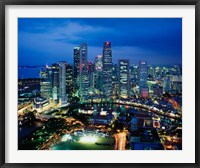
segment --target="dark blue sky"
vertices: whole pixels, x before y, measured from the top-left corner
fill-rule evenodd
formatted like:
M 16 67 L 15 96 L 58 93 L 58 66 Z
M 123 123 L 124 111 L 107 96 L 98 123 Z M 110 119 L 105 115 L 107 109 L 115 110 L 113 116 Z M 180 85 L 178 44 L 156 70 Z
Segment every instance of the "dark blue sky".
M 18 49 L 19 65 L 40 65 L 51 64 L 58 61 L 65 60 L 71 64 L 73 61 L 73 47 L 78 45 L 82 42 L 87 42 L 88 46 L 88 59 L 93 62 L 95 57 L 99 54 L 102 54 L 103 44 L 104 41 L 109 41 L 112 43 L 113 61 L 115 64 L 119 58 L 129 58 L 132 65 L 133 64 L 138 64 L 139 60 L 146 60 L 150 64 L 160 64 L 164 65 L 169 64 L 182 64 L 182 18 L 104 18 L 86 18 L 88 19 L 79 18 L 18 18 Z

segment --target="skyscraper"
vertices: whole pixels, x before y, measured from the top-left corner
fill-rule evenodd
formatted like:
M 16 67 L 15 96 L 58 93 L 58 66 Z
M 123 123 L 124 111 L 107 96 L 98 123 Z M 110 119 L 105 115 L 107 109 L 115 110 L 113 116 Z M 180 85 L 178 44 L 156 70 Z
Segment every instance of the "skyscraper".
M 106 99 L 110 99 L 112 95 L 112 65 L 113 67 L 112 62 L 112 56 L 111 43 L 109 42 L 104 42 L 103 49 L 103 90 L 104 98 Z
M 98 55 L 95 59 L 94 63 L 95 65 L 95 70 L 98 71 L 102 71 L 103 69 L 103 60 L 101 59 L 103 59 L 102 55 Z
M 94 64 L 92 62 L 88 61 L 87 66 L 88 73 L 89 77 L 89 87 L 94 87 L 94 69 L 95 71 Z
M 95 66 L 94 79 L 94 87 L 100 91 L 102 91 L 103 81 L 103 59 L 102 55 L 98 55 L 95 59 L 94 62 Z
M 88 92 L 90 85 L 89 74 L 87 69 L 85 68 L 87 67 L 84 67 L 82 72 L 81 75 L 81 80 L 80 87 L 81 85 L 80 90 L 80 94 L 82 101 L 83 101 L 87 100 L 88 96 Z
M 118 71 L 119 73 L 118 65 L 116 64 L 114 64 L 112 70 L 113 71 L 112 76 L 112 97 L 115 101 L 116 99 L 117 97 L 118 99 L 119 87 L 119 75 Z
M 129 69 L 129 60 L 127 59 L 120 59 L 118 62 L 119 71 L 118 69 L 119 74 L 118 77 L 119 93 L 119 97 L 124 98 L 128 98 L 129 96 L 130 90 L 129 86 L 130 88 L 130 84 Z
M 144 95 L 142 92 L 145 92 L 145 95 L 148 95 L 146 93 L 148 88 L 147 83 L 148 72 L 147 63 L 146 61 L 140 61 L 139 64 L 139 84 L 140 92 L 141 96 Z
M 85 43 L 81 43 L 80 46 L 80 87 L 79 89 L 81 98 L 83 99 L 81 100 L 86 100 L 88 95 L 89 85 L 89 76 L 87 66 L 87 44 Z
M 51 96 L 51 83 L 49 79 L 44 79 L 40 81 L 40 93 L 41 97 L 49 99 Z
M 79 47 L 74 47 L 74 67 L 73 72 L 74 82 L 75 90 L 78 90 L 79 89 L 80 81 L 79 82 L 80 78 L 80 47 L 78 46 Z
M 152 76 L 153 78 L 154 74 L 154 68 L 153 67 L 149 65 L 148 68 L 148 75 Z
M 72 65 L 68 64 L 66 66 L 66 90 L 67 98 L 70 99 L 72 98 L 73 88 L 73 77 L 72 79 L 73 74 L 72 69 Z
M 59 64 L 52 64 L 52 98 L 54 102 L 54 103 L 58 103 L 59 95 Z
M 50 68 L 47 64 L 46 67 L 47 77 L 47 81 L 49 81 L 50 85 L 50 97 L 52 100 L 52 69 L 51 65 Z
M 133 65 L 132 68 L 131 74 L 132 78 L 131 76 L 132 80 L 132 84 L 134 84 L 135 85 L 138 81 L 138 66 L 137 65 Z
M 67 104 L 66 87 L 66 67 L 67 63 L 64 61 L 60 62 L 59 63 L 59 103 L 62 107 L 63 106 Z
M 83 68 L 83 66 L 87 65 L 87 43 L 81 43 L 80 46 L 80 72 Z

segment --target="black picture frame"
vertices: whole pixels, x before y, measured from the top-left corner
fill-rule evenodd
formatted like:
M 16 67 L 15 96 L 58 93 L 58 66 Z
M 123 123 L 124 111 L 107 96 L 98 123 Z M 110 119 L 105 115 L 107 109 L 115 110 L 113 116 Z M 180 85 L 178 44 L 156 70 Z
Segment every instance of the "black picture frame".
M 0 21 L 0 53 L 1 51 L 0 58 L 0 96 L 0 167 L 36 167 L 38 168 L 43 167 L 71 167 L 69 168 L 76 167 L 96 167 L 100 168 L 105 167 L 105 168 L 109 167 L 137 167 L 141 168 L 146 167 L 179 167 L 184 168 L 188 167 L 195 168 L 200 167 L 200 157 L 199 153 L 200 145 L 200 132 L 199 125 L 200 117 L 199 112 L 200 108 L 199 97 L 200 93 L 199 88 L 199 78 L 200 70 L 199 66 L 200 46 L 200 0 L 125 0 L 121 1 L 117 0 L 114 1 L 108 0 L 51 0 L 0 0 L 0 10 L 1 14 Z M 195 155 L 195 163 L 120 163 L 122 164 L 116 163 L 108 163 L 110 164 L 102 163 L 73 163 L 75 164 L 69 163 L 65 164 L 61 163 L 27 163 L 5 163 L 5 130 L 6 132 L 5 123 L 6 103 L 5 98 L 6 94 L 5 93 L 5 85 L 6 87 L 5 78 L 5 43 L 5 5 L 195 5 L 195 66 L 195 86 L 196 84 L 195 91 L 195 148 L 196 146 Z

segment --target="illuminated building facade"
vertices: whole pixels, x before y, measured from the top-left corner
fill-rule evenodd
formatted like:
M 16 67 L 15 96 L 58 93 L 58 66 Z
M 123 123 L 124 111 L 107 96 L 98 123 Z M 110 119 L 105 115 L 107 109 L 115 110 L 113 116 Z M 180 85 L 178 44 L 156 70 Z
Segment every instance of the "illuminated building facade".
M 89 87 L 93 87 L 94 85 L 94 75 L 95 67 L 93 63 L 89 61 L 88 61 L 87 65 L 87 69 L 89 77 Z
M 87 69 L 86 71 L 86 67 L 84 67 L 83 70 L 81 78 L 81 84 L 80 93 L 82 100 L 86 100 L 88 97 L 88 92 L 90 84 L 89 75 Z
M 103 71 L 103 59 L 102 55 L 98 55 L 95 59 L 94 63 L 95 61 L 95 70 L 99 72 Z
M 147 63 L 146 61 L 140 61 L 139 64 L 139 82 L 140 94 L 142 97 L 142 93 L 144 95 L 143 91 L 144 92 L 145 89 L 145 94 L 146 96 L 146 92 L 148 88 L 147 83 L 148 72 Z
M 52 64 L 52 98 L 54 102 L 54 103 L 58 103 L 59 95 L 59 64 Z
M 117 100 L 115 99 L 118 98 L 118 94 L 119 90 L 118 83 L 119 78 L 118 77 L 118 65 L 116 64 L 113 65 L 112 81 L 112 96 L 113 100 Z
M 112 65 L 113 67 L 112 62 L 112 56 L 111 43 L 109 42 L 104 42 L 103 49 L 103 94 L 105 99 L 110 99 L 112 95 Z
M 40 83 L 40 93 L 41 97 L 45 98 L 49 98 L 47 99 L 51 98 L 51 84 L 50 80 L 46 79 L 44 81 L 43 79 Z
M 67 64 L 64 60 L 63 62 L 59 62 L 59 103 L 62 107 L 63 106 L 67 104 L 66 87 L 66 66 Z
M 41 112 L 44 111 L 46 106 L 49 105 L 49 100 L 46 98 L 37 97 L 33 99 L 33 109 L 37 111 L 37 112 Z
M 89 75 L 87 67 L 87 44 L 85 43 L 81 43 L 80 46 L 80 86 L 79 91 L 80 89 L 80 95 L 82 99 L 82 100 L 86 100 L 88 96 L 88 91 L 90 86 Z
M 71 99 L 72 98 L 73 90 L 73 77 L 72 79 L 73 74 L 72 65 L 68 64 L 66 66 L 66 92 L 68 99 Z
M 138 66 L 137 65 L 133 65 L 131 68 L 131 73 L 130 71 L 131 77 L 132 84 L 136 84 L 138 81 Z
M 98 55 L 95 59 L 94 63 L 95 67 L 94 76 L 94 80 L 93 84 L 94 82 L 94 87 L 99 90 L 102 91 L 103 81 L 103 57 L 102 55 Z
M 118 62 L 119 71 L 118 69 L 119 74 L 119 78 L 118 82 L 119 88 L 119 97 L 123 98 L 127 98 L 129 97 L 130 87 L 129 89 L 130 85 L 129 69 L 129 60 L 125 59 L 120 59 Z
M 78 46 L 79 47 L 74 47 L 74 73 L 73 71 L 74 83 L 75 89 L 78 90 L 79 86 L 80 81 L 79 83 L 80 73 L 80 47 Z
M 154 74 L 154 68 L 152 66 L 148 66 L 148 75 L 152 76 L 153 78 Z

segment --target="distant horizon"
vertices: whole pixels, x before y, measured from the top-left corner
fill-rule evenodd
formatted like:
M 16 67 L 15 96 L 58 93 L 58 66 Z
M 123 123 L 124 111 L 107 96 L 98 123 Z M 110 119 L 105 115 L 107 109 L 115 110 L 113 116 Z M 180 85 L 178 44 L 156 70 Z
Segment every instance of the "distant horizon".
M 18 65 L 18 67 L 24 67 L 22 66 L 27 67 L 45 67 L 47 65 L 49 66 L 55 63 L 56 63 L 60 62 L 59 61 L 52 63 L 52 64 L 38 65 Z M 182 64 L 148 64 L 147 62 L 147 66 L 150 66 L 148 65 L 153 66 L 173 66 L 177 65 L 178 66 L 182 66 Z M 130 66 L 135 65 L 140 65 L 138 64 L 140 63 L 136 64 L 132 63 L 134 64 L 130 64 Z M 114 65 L 118 65 L 118 63 L 114 63 L 116 64 L 112 64 Z M 71 65 L 74 63 L 69 63 Z M 66 62 L 68 63 L 67 60 Z

